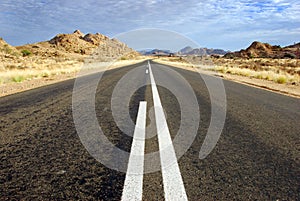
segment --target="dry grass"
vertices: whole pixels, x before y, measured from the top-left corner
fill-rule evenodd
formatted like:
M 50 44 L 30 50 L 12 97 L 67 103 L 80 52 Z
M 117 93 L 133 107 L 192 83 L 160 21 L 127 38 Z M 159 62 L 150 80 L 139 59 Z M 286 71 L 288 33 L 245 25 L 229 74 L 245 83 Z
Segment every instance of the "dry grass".
M 85 70 L 94 69 L 106 69 L 108 66 L 115 67 L 136 63 L 147 59 L 142 57 L 141 58 L 122 60 L 114 62 L 90 62 L 84 64 L 84 60 L 82 58 L 74 59 L 57 57 L 51 58 L 46 58 L 31 56 L 28 57 L 23 57 L 15 58 L 7 59 L 9 58 L 0 57 L 0 84 L 4 84 L 12 82 L 16 82 L 18 83 L 27 80 L 49 77 L 56 75 L 66 74 L 71 73 L 75 73 L 80 71 L 83 63 L 85 67 Z
M 263 59 L 259 58 L 253 59 L 226 59 L 222 58 L 216 59 L 194 57 L 182 58 L 175 57 L 171 58 L 166 57 L 157 59 L 157 61 L 170 64 L 187 67 L 192 67 L 207 70 L 219 72 L 224 74 L 228 74 L 237 75 L 272 81 L 280 84 L 291 83 L 296 84 L 300 84 L 300 59 Z
M 65 74 L 67 73 L 76 72 L 80 69 L 80 65 L 76 64 L 75 64 L 71 66 L 62 67 L 58 66 L 55 68 L 54 67 L 47 69 L 38 69 L 34 68 L 26 69 L 14 69 L 6 71 L 0 71 L 0 82 L 1 84 L 5 83 L 14 82 L 23 82 L 24 80 L 28 80 L 45 77 L 49 77 L 53 75 Z
M 14 56 L 3 54 L 0 57 L 0 84 L 8 83 L 13 82 L 17 82 L 17 83 L 32 79 L 44 77 L 48 77 L 52 75 L 62 74 L 76 71 L 81 61 L 80 58 L 71 60 L 66 58 L 48 58 L 37 56 L 25 56 L 27 57 L 19 56 Z
M 299 83 L 300 81 L 300 76 L 296 74 L 292 75 L 288 73 L 279 71 L 280 72 L 269 71 L 263 70 L 265 71 L 257 71 L 249 69 L 243 69 L 236 67 L 230 67 L 218 66 L 212 69 L 218 72 L 230 74 L 243 76 L 250 77 L 272 81 L 282 84 L 287 83 Z
M 215 59 L 213 60 L 215 67 L 211 69 L 219 72 L 250 77 L 272 81 L 280 84 L 289 83 L 300 83 L 300 61 L 297 59 Z

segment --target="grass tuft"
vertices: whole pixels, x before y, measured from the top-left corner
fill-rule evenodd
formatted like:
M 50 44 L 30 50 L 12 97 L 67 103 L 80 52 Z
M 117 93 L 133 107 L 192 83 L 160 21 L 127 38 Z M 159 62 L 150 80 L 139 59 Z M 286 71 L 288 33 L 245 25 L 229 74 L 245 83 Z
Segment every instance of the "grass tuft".
M 12 81 L 15 82 L 19 83 L 24 81 L 25 79 L 25 77 L 20 75 L 18 75 L 13 77 L 12 76 Z
M 280 84 L 283 84 L 287 82 L 287 77 L 282 76 L 278 76 L 280 77 L 277 77 L 276 82 Z

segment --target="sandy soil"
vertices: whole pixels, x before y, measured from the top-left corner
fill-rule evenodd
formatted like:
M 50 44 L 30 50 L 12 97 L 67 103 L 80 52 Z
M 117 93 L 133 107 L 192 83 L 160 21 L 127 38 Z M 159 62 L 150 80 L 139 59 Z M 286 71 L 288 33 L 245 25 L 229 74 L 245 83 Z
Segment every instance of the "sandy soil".
M 159 59 L 156 59 L 153 61 L 158 62 L 164 64 L 170 65 L 188 70 L 195 71 L 206 74 L 221 77 L 225 79 L 230 80 L 244 84 L 250 85 L 256 87 L 262 88 L 268 90 L 269 90 L 282 94 L 298 98 L 300 98 L 300 85 L 284 84 L 279 84 L 271 81 L 260 79 L 255 78 L 229 74 L 219 72 L 215 72 L 210 70 L 206 70 L 199 68 L 197 68 L 187 63 L 173 62 L 171 62 Z

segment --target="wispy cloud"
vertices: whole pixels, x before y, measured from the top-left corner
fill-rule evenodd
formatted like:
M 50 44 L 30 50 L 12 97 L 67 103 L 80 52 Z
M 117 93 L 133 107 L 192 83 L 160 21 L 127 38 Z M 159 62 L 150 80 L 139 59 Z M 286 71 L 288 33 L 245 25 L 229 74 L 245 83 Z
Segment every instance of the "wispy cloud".
M 15 45 L 47 39 L 53 36 L 57 33 L 66 32 L 70 32 L 76 29 L 80 29 L 85 32 L 100 32 L 107 35 L 112 36 L 122 32 L 145 27 L 161 28 L 176 31 L 190 37 L 201 45 L 209 47 L 219 47 L 227 49 L 240 49 L 253 40 L 258 39 L 273 43 L 285 45 L 294 42 L 299 41 L 300 10 L 300 1 L 276 0 L 259 1 L 243 0 L 236 1 L 234 0 L 189 0 L 185 1 L 173 0 L 151 0 L 135 1 L 131 0 L 111 1 L 87 0 L 83 1 L 75 0 L 29 0 L 25 1 L 17 0 L 2 0 L 0 3 L 0 36 L 4 37 L 7 41 Z

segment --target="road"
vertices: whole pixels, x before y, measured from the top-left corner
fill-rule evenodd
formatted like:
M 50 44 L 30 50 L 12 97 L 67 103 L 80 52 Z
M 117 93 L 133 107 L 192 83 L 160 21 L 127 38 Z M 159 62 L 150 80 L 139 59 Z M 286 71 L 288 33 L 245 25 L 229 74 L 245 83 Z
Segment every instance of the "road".
M 174 197 L 180 192 L 180 200 L 184 200 L 184 193 L 188 200 L 300 200 L 300 136 L 300 99 L 290 97 L 224 80 L 227 104 L 226 120 L 219 141 L 211 153 L 205 159 L 199 159 L 199 152 L 210 124 L 211 116 L 211 104 L 207 87 L 198 73 L 151 62 L 151 73 L 147 62 L 137 64 L 105 72 L 97 89 L 95 97 L 95 110 L 98 122 L 108 140 L 120 149 L 130 153 L 137 145 L 141 151 L 144 145 L 145 155 L 154 152 L 160 153 L 168 134 L 173 140 L 180 129 L 181 113 L 180 103 L 175 95 L 167 88 L 158 85 L 165 82 L 182 83 L 176 76 L 170 76 L 170 68 L 178 73 L 187 81 L 194 91 L 200 113 L 199 127 L 190 147 L 175 164 L 178 168 L 163 168 L 164 174 L 161 170 L 166 157 L 160 154 L 161 164 L 145 162 L 144 171 L 150 171 L 137 179 L 135 191 L 141 190 L 139 195 L 145 200 L 165 200 L 167 190 Z M 0 99 L 0 160 L 0 200 L 63 200 L 121 200 L 127 190 L 124 185 L 127 174 L 107 167 L 90 155 L 81 142 L 74 123 L 72 107 L 72 96 L 74 80 L 66 81 L 5 97 Z M 143 143 L 132 146 L 132 138 L 124 133 L 115 122 L 111 109 L 113 92 L 120 79 L 134 69 L 138 69 L 129 83 L 146 85 L 134 92 L 129 101 L 129 111 L 132 122 L 136 122 L 144 116 L 147 126 Z M 154 105 L 153 98 L 154 94 L 150 77 L 152 72 L 163 109 L 160 113 L 165 118 L 169 132 L 163 136 L 147 136 L 156 130 L 164 119 L 157 120 L 159 111 Z M 89 88 L 89 83 L 98 79 L 98 75 L 87 75 L 85 90 Z M 109 151 L 104 157 L 117 163 L 120 159 L 113 157 Z M 141 117 L 137 118 L 141 101 L 145 101 L 144 112 L 140 113 Z M 133 134 L 136 129 L 133 124 L 123 124 Z M 159 168 L 157 172 L 150 172 L 151 168 Z M 198 113 L 198 108 L 189 114 Z M 143 138 L 142 131 L 138 135 Z M 139 124 L 144 125 L 141 119 Z M 208 75 L 202 75 L 204 79 Z M 144 170 L 132 168 L 138 171 Z

